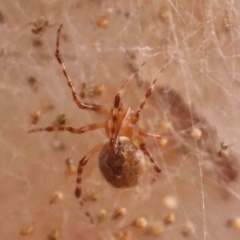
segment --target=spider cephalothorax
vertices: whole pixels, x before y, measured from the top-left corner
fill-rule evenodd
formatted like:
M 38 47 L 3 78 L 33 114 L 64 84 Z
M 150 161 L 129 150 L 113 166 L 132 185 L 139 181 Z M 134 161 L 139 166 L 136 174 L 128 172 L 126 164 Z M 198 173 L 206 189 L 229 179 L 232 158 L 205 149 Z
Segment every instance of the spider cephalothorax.
M 50 132 L 55 131 L 67 131 L 76 134 L 80 134 L 97 129 L 101 129 L 105 130 L 108 141 L 104 143 L 100 143 L 91 150 L 79 161 L 77 173 L 77 186 L 75 191 L 75 195 L 78 199 L 81 195 L 81 186 L 83 169 L 92 155 L 101 149 L 99 157 L 99 166 L 102 173 L 105 178 L 112 186 L 120 188 L 126 188 L 131 187 L 137 184 L 143 172 L 144 166 L 144 155 L 147 156 L 154 166 L 155 172 L 160 173 L 161 169 L 152 157 L 146 148 L 143 138 L 149 137 L 157 139 L 161 138 L 162 134 L 152 134 L 140 129 L 137 125 L 140 115 L 141 110 L 143 109 L 146 101 L 151 95 L 156 79 L 154 79 L 151 85 L 147 90 L 136 112 L 129 108 L 124 107 L 121 101 L 122 95 L 125 90 L 128 83 L 134 76 L 138 70 L 135 71 L 125 82 L 115 97 L 113 105 L 110 111 L 104 106 L 96 104 L 82 102 L 82 101 L 74 88 L 72 82 L 68 73 L 59 49 L 60 39 L 62 24 L 58 30 L 55 55 L 61 67 L 66 80 L 71 92 L 74 101 L 80 109 L 97 112 L 104 117 L 104 121 L 92 124 L 79 128 L 60 126 L 50 126 L 43 128 L 34 129 L 29 131 L 30 132 L 46 131 Z M 159 71 L 158 74 L 166 67 L 168 60 L 165 64 Z

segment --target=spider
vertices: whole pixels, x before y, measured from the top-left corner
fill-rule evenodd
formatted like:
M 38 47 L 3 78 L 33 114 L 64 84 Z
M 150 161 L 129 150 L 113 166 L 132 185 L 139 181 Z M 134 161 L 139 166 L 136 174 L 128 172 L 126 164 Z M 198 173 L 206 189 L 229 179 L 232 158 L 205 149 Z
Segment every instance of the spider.
M 128 83 L 134 76 L 137 70 L 126 80 L 121 88 L 116 95 L 114 99 L 113 105 L 110 111 L 101 105 L 90 103 L 82 102 L 73 85 L 67 70 L 62 56 L 59 49 L 60 47 L 60 38 L 61 30 L 63 25 L 61 25 L 58 30 L 57 35 L 55 56 L 61 67 L 74 101 L 80 109 L 93 111 L 98 113 L 103 116 L 104 121 L 78 128 L 74 128 L 69 126 L 50 126 L 43 128 L 32 129 L 28 132 L 36 132 L 45 131 L 49 132 L 58 131 L 67 131 L 75 134 L 79 134 L 98 129 L 104 129 L 107 136 L 108 140 L 97 145 L 90 150 L 78 163 L 75 196 L 79 199 L 82 191 L 81 186 L 83 169 L 92 155 L 98 151 L 100 151 L 99 158 L 99 168 L 108 183 L 117 188 L 129 188 L 137 185 L 144 169 L 144 154 L 150 160 L 153 165 L 156 172 L 160 173 L 161 169 L 150 153 L 147 149 L 145 144 L 142 138 L 151 137 L 157 139 L 161 139 L 163 135 L 149 133 L 142 130 L 137 126 L 141 112 L 144 107 L 146 101 L 151 95 L 157 76 L 153 81 L 150 87 L 149 87 L 140 103 L 138 109 L 135 111 L 128 107 L 124 107 L 121 101 L 123 93 Z M 159 71 L 159 74 L 166 67 L 167 60 L 165 64 Z

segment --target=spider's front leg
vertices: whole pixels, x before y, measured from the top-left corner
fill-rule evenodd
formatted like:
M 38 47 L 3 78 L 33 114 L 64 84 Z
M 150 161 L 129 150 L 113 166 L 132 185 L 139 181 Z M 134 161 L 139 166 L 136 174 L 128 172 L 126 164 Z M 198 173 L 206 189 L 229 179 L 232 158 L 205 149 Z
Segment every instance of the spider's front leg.
M 163 67 L 161 67 L 157 74 L 156 78 L 153 81 L 151 85 L 147 90 L 141 102 L 140 103 L 138 108 L 132 121 L 132 125 L 133 123 L 135 126 L 138 121 L 140 117 L 140 113 L 143 109 L 147 100 L 148 99 L 149 99 L 152 93 L 152 91 L 156 82 L 158 75 L 166 68 L 169 63 L 170 59 L 167 59 L 164 64 Z
M 117 122 L 118 117 L 120 112 L 121 106 L 121 99 L 124 92 L 128 83 L 131 81 L 139 70 L 139 68 L 138 68 L 128 77 L 124 83 L 121 88 L 116 95 L 114 99 L 114 102 L 112 110 L 110 114 L 111 123 L 110 136 L 110 141 L 109 145 L 110 147 L 110 151 L 113 153 L 115 153 L 115 146 L 117 141 L 118 135 Z M 145 63 L 145 62 L 140 66 L 141 68 Z
M 55 55 L 62 69 L 62 71 L 65 77 L 72 94 L 74 102 L 77 104 L 80 109 L 85 109 L 94 111 L 99 113 L 105 116 L 108 116 L 109 114 L 108 110 L 103 106 L 97 104 L 85 103 L 81 101 L 79 96 L 74 88 L 74 87 L 71 80 L 66 68 L 64 61 L 59 49 L 60 47 L 60 36 L 61 30 L 63 25 L 61 25 L 58 30 L 57 36 L 56 49 Z

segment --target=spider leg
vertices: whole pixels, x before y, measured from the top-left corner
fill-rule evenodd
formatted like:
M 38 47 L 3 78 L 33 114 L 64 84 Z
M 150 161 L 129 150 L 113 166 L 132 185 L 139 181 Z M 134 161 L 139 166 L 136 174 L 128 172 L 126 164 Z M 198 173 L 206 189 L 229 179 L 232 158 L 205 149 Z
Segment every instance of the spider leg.
M 102 128 L 104 128 L 105 124 L 103 121 L 102 123 L 98 123 L 90 124 L 86 126 L 79 128 L 68 127 L 60 126 L 49 126 L 44 128 L 40 128 L 34 129 L 27 131 L 30 133 L 44 131 L 50 132 L 57 131 L 68 131 L 72 133 L 80 134 L 84 133 L 88 131 L 94 130 Z
M 147 137 L 152 138 L 156 140 L 157 140 L 158 143 L 160 147 L 166 146 L 165 145 L 169 142 L 167 141 L 172 138 L 171 137 L 170 135 L 166 133 L 162 134 L 158 134 L 158 133 L 156 134 L 147 132 L 140 130 L 137 131 L 137 132 L 139 136 L 147 138 Z
M 138 134 L 143 137 L 149 137 L 154 138 L 158 140 L 159 140 L 166 136 L 167 135 L 160 134 L 156 134 L 150 133 L 140 130 L 138 130 Z
M 55 55 L 62 69 L 62 71 L 65 77 L 72 94 L 74 102 L 77 104 L 80 109 L 86 109 L 94 111 L 99 113 L 105 116 L 108 116 L 109 114 L 109 113 L 105 107 L 97 104 L 85 103 L 81 101 L 79 96 L 74 88 L 74 87 L 71 80 L 66 68 L 64 61 L 59 49 L 60 47 L 60 33 L 63 25 L 61 25 L 58 30 L 57 36 L 56 49 Z
M 145 154 L 144 155 L 148 157 L 148 158 L 154 166 L 154 170 L 158 173 L 162 172 L 161 171 L 161 169 L 157 162 L 155 161 L 150 153 L 147 149 L 145 144 L 142 140 L 140 136 L 136 136 L 136 134 L 133 138 L 134 141 L 138 143 L 140 150 L 143 150 L 141 151 Z
M 161 67 L 157 74 L 156 78 L 155 78 L 151 84 L 150 89 L 149 87 L 145 94 L 145 95 L 140 103 L 140 104 L 136 112 L 134 117 L 133 118 L 132 123 L 135 124 L 138 122 L 140 115 L 140 113 L 144 107 L 145 104 L 148 98 L 150 98 L 150 97 L 152 93 L 152 91 L 156 82 L 157 78 L 161 72 L 165 69 L 168 64 L 170 59 L 167 59 L 163 66 L 164 67 Z
M 140 146 L 140 148 L 143 152 L 145 156 L 149 157 L 148 158 L 154 166 L 155 171 L 158 173 L 162 172 L 161 171 L 161 168 L 160 167 L 157 163 L 153 158 L 152 156 L 146 148 L 145 143 L 143 142 L 141 142 L 139 148 Z
M 114 147 L 116 143 L 117 139 L 117 121 L 120 108 L 121 102 L 121 97 L 125 90 L 127 85 L 136 74 L 139 70 L 139 68 L 135 70 L 124 83 L 119 91 L 116 95 L 114 99 L 114 103 L 113 108 L 111 112 L 111 116 L 110 117 L 112 122 L 112 126 L 110 136 L 110 151 L 114 153 L 115 153 L 115 149 Z M 144 62 L 140 67 L 144 65 L 146 63 Z
M 77 174 L 77 182 L 76 180 L 77 185 L 75 191 L 75 196 L 78 198 L 80 198 L 82 190 L 81 192 L 81 183 L 82 179 L 81 179 L 84 166 L 86 165 L 90 157 L 96 152 L 103 146 L 103 143 L 101 143 L 97 145 L 89 151 L 89 153 L 80 160 L 78 165 Z

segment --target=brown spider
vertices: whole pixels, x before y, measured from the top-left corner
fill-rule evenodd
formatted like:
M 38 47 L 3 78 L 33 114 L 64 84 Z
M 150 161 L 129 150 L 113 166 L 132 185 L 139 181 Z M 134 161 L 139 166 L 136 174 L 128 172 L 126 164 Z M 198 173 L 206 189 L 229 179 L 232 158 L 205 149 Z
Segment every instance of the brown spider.
M 128 188 L 137 185 L 144 169 L 144 155 L 146 155 L 152 163 L 156 172 L 160 173 L 161 169 L 152 157 L 147 149 L 143 140 L 144 137 L 150 137 L 161 140 L 162 134 L 153 134 L 145 132 L 138 127 L 136 125 L 140 117 L 140 113 L 144 106 L 146 101 L 151 95 L 156 79 L 154 79 L 150 87 L 146 92 L 136 112 L 128 107 L 124 107 L 120 100 L 127 84 L 138 70 L 127 79 L 115 97 L 113 105 L 109 112 L 104 106 L 96 104 L 82 102 L 79 96 L 76 92 L 67 71 L 61 54 L 59 48 L 60 43 L 59 42 L 62 25 L 58 29 L 55 55 L 61 67 L 73 97 L 73 99 L 80 109 L 92 110 L 101 114 L 105 119 L 104 121 L 92 124 L 79 128 L 60 126 L 49 126 L 45 128 L 40 128 L 31 130 L 28 132 L 49 131 L 47 132 L 58 131 L 68 131 L 72 133 L 79 134 L 98 129 L 105 129 L 108 139 L 105 143 L 101 143 L 97 145 L 82 158 L 79 162 L 77 172 L 77 186 L 75 190 L 75 194 L 78 199 L 81 195 L 81 180 L 83 168 L 93 154 L 101 149 L 99 157 L 99 167 L 103 175 L 108 182 L 115 187 L 120 188 Z M 167 61 L 164 66 L 159 70 L 159 74 L 165 68 Z

